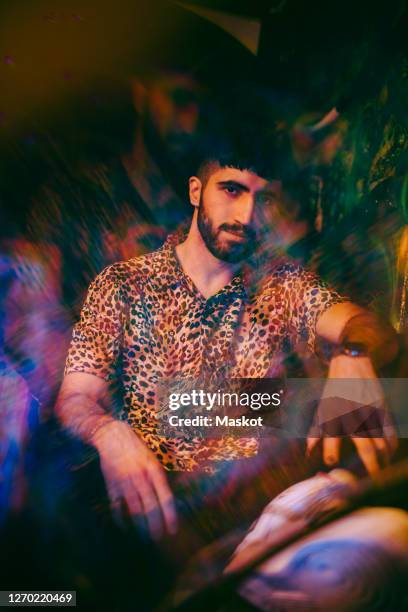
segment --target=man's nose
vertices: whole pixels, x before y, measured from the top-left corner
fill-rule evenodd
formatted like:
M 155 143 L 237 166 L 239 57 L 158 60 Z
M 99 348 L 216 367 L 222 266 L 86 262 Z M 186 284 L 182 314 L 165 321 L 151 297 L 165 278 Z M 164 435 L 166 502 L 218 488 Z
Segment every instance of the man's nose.
M 248 226 L 252 226 L 254 221 L 255 209 L 255 198 L 250 194 L 244 194 L 239 206 L 236 212 L 236 220 L 240 222 L 243 225 Z

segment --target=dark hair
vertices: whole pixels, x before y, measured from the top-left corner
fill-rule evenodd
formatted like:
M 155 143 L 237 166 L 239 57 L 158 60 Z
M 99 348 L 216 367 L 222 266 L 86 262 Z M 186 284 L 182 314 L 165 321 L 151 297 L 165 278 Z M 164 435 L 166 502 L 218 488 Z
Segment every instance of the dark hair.
M 213 140 L 210 144 L 207 151 L 201 154 L 201 158 L 197 168 L 197 175 L 205 185 L 212 173 L 219 167 L 224 168 L 228 167 L 237 168 L 241 170 L 249 170 L 268 180 L 279 179 L 284 181 L 290 177 L 293 181 L 296 175 L 292 166 L 290 158 L 285 150 L 276 151 L 271 148 L 263 152 L 260 147 L 256 150 L 256 141 L 254 149 L 250 150 L 245 145 L 245 149 L 238 146 L 234 142 L 234 145 L 221 147 Z
M 242 119 L 228 129 L 226 124 L 216 133 L 208 133 L 206 139 L 201 141 L 201 147 L 196 163 L 196 173 L 204 188 L 210 177 L 217 169 L 230 167 L 242 170 L 250 170 L 266 180 L 279 180 L 290 201 L 297 207 L 296 220 L 305 220 L 313 225 L 316 212 L 314 185 L 311 175 L 311 168 L 307 167 L 301 168 L 297 163 L 293 155 L 289 129 L 284 123 L 271 121 L 269 125 L 263 122 L 252 119 L 246 123 Z
M 229 96 L 213 107 L 211 116 L 207 118 L 207 123 L 197 143 L 196 160 L 196 172 L 200 179 L 205 183 L 213 171 L 215 165 L 222 167 L 232 167 L 244 170 L 250 170 L 266 179 L 279 179 L 288 184 L 298 180 L 299 176 L 299 168 L 293 157 L 288 124 L 282 116 L 277 114 L 265 100 L 255 96 L 243 98 L 242 94 L 230 92 Z M 231 102 L 240 98 L 240 105 L 230 109 Z

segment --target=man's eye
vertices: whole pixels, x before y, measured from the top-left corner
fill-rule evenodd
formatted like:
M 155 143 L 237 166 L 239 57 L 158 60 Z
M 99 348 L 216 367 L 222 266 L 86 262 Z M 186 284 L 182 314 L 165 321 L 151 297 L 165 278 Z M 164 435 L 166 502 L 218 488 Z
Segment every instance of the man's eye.
M 238 194 L 238 190 L 236 187 L 227 185 L 227 186 L 224 187 L 224 189 L 227 193 L 231 195 L 235 195 Z
M 272 205 L 275 201 L 276 203 L 276 199 L 274 196 L 268 195 L 270 196 L 260 196 L 258 199 L 259 204 L 266 206 Z

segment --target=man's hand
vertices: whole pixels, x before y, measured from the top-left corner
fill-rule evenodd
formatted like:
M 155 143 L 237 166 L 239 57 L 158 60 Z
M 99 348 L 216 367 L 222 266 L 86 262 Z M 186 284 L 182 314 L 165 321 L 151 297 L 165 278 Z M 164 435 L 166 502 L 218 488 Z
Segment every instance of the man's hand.
M 152 451 L 137 436 L 127 423 L 116 421 L 105 425 L 96 432 L 93 442 L 99 453 L 102 472 L 104 476 L 114 515 L 120 520 L 123 503 L 133 520 L 141 519 L 154 539 L 159 539 L 166 530 L 170 534 L 174 534 L 177 529 L 177 520 L 173 495 L 168 485 L 164 470 Z
M 101 467 L 105 480 L 113 511 L 118 519 L 122 517 L 121 512 L 124 505 L 133 520 L 140 519 L 148 528 L 153 538 L 159 538 L 165 529 L 170 533 L 174 533 L 177 527 L 174 499 L 167 483 L 163 468 L 155 456 L 127 423 L 113 418 L 106 408 L 110 402 L 109 384 L 100 377 L 88 373 L 72 372 L 65 375 L 56 406 L 56 413 L 64 426 L 81 439 L 95 447 L 99 451 Z
M 357 406 L 375 408 L 386 411 L 384 396 L 370 359 L 366 357 L 352 357 L 344 355 L 338 355 L 331 360 L 327 380 L 317 412 L 317 421 L 320 425 L 334 422 L 346 424 L 346 430 L 350 423 L 350 412 L 355 410 L 349 408 L 350 404 L 357 410 Z M 349 434 L 369 475 L 375 473 L 380 467 L 379 457 L 382 457 L 382 461 L 387 463 L 397 444 L 395 431 L 386 412 L 380 434 L 370 437 L 369 431 L 362 434 Z M 326 465 L 332 466 L 338 463 L 340 458 L 341 437 L 323 437 L 323 460 Z M 315 432 L 307 438 L 307 452 L 311 452 L 321 439 Z

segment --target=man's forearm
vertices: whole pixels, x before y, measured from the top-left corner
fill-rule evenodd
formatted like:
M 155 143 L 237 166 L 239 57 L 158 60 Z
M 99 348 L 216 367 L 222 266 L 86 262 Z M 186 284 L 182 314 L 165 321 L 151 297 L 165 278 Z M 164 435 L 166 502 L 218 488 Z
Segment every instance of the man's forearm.
M 117 419 L 110 415 L 100 403 L 93 398 L 81 392 L 72 392 L 70 393 L 61 393 L 57 401 L 56 408 L 56 414 L 64 426 L 73 434 L 88 444 L 95 445 L 95 439 L 98 431 L 102 428 L 112 423 L 116 423 Z
M 351 317 L 345 325 L 342 331 L 339 343 L 343 346 L 354 343 L 363 345 L 375 368 L 380 368 L 389 363 L 398 355 L 399 345 L 397 334 L 391 325 L 385 320 L 380 318 L 374 313 L 367 310 L 359 313 Z
M 335 353 L 341 352 L 343 347 L 349 343 L 362 345 L 366 355 L 370 357 L 375 368 L 380 368 L 384 365 L 389 363 L 397 356 L 399 349 L 399 342 L 397 334 L 391 325 L 384 319 L 380 317 L 375 313 L 349 302 L 345 302 L 334 305 L 324 312 L 317 322 L 316 327 L 317 334 L 337 347 Z

